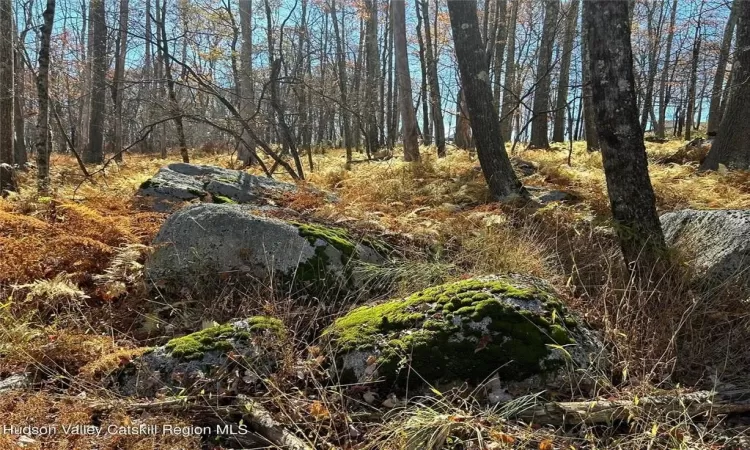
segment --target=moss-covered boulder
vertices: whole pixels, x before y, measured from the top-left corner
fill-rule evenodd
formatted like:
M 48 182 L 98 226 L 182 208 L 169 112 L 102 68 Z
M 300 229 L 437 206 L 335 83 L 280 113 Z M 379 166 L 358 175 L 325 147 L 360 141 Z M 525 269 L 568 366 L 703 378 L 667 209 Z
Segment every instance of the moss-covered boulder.
M 396 299 L 372 306 L 361 306 L 342 317 L 324 331 L 324 336 L 328 338 L 344 380 L 362 381 L 384 379 L 388 387 L 429 383 L 433 385 L 466 381 L 477 384 L 496 373 L 507 389 L 515 394 L 562 388 L 570 380 L 571 368 L 587 368 L 597 361 L 604 348 L 591 331 L 568 311 L 547 284 L 535 278 L 514 275 L 474 278 L 429 288 L 402 299 Z
M 374 264 L 384 262 L 383 247 L 367 239 L 357 239 L 344 229 L 314 224 L 285 221 L 260 215 L 245 205 L 204 203 L 188 206 L 171 215 L 161 228 L 154 241 L 155 250 L 148 260 L 145 267 L 148 279 L 161 289 L 180 291 L 185 290 L 222 288 L 228 280 L 247 282 L 272 280 L 286 286 L 290 285 L 317 296 L 344 294 L 361 285 L 353 268 L 356 261 Z
M 115 382 L 117 390 L 124 395 L 143 397 L 152 397 L 160 393 L 167 395 L 185 391 L 211 393 L 241 392 L 243 387 L 250 388 L 259 379 L 273 372 L 276 366 L 280 343 L 285 335 L 284 326 L 279 320 L 261 316 L 257 316 L 227 324 L 216 325 L 188 335 L 172 339 L 163 346 L 153 348 L 127 365 L 117 376 Z

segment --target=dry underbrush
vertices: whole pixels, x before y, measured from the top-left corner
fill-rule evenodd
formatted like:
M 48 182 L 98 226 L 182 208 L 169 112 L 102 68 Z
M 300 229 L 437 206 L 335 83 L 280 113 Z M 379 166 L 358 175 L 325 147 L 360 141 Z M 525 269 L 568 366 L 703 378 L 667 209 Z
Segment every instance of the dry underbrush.
M 346 309 L 309 311 L 303 315 L 268 289 L 245 291 L 230 286 L 211 300 L 188 297 L 174 299 L 146 297 L 137 270 L 146 250 L 134 246 L 148 244 L 166 216 L 141 210 L 131 200 L 136 188 L 164 163 L 160 159 L 131 155 L 121 167 L 112 165 L 86 182 L 70 157 L 53 157 L 53 181 L 58 190 L 48 199 L 34 196 L 32 174 L 22 175 L 23 194 L 0 201 L 0 340 L 0 376 L 27 370 L 45 384 L 46 392 L 0 397 L 0 410 L 12 418 L 23 417 L 45 423 L 92 422 L 86 400 L 67 397 L 86 393 L 109 397 L 97 384 L 104 376 L 159 339 L 235 315 L 268 314 L 284 319 L 291 331 L 281 375 L 268 382 L 268 401 L 274 410 L 319 446 L 357 447 L 369 441 L 372 448 L 426 448 L 441 441 L 456 448 L 709 448 L 715 439 L 685 418 L 642 418 L 623 429 L 576 428 L 565 433 L 549 428 L 529 428 L 506 420 L 507 411 L 488 410 L 449 393 L 392 410 L 379 426 L 375 418 L 387 409 L 380 398 L 370 404 L 349 387 L 325 386 L 320 350 L 305 341 L 317 328 Z M 423 162 L 408 165 L 397 159 L 355 164 L 347 171 L 339 150 L 314 155 L 316 171 L 307 175 L 310 185 L 334 191 L 342 201 L 333 204 L 308 189 L 283 200 L 289 207 L 322 221 L 343 224 L 396 242 L 411 261 L 378 269 L 392 280 L 391 295 L 400 295 L 438 282 L 485 273 L 516 272 L 535 275 L 552 281 L 575 309 L 604 332 L 612 344 L 613 372 L 603 385 L 601 395 L 623 397 L 649 394 L 657 387 L 672 387 L 675 379 L 706 384 L 719 382 L 741 384 L 743 370 L 750 362 L 744 343 L 750 335 L 750 321 L 743 300 L 728 287 L 707 291 L 691 282 L 686 264 L 678 264 L 651 286 L 635 286 L 621 268 L 617 246 L 609 226 L 609 209 L 600 155 L 588 154 L 576 143 L 570 166 L 566 148 L 553 151 L 518 151 L 514 157 L 533 162 L 538 171 L 523 180 L 527 185 L 564 190 L 579 199 L 568 204 L 518 208 L 488 203 L 488 193 L 475 157 L 456 150 L 439 161 L 426 148 Z M 750 173 L 698 174 L 692 165 L 664 165 L 655 163 L 676 149 L 675 143 L 649 144 L 652 179 L 660 212 L 680 208 L 750 208 Z M 117 442 L 113 438 L 49 443 L 52 448 L 199 448 L 195 438 L 158 442 L 144 438 Z M 182 420 L 169 416 L 131 416 L 119 411 L 101 419 L 103 423 Z M 214 153 L 194 156 L 197 163 L 232 166 L 229 156 Z M 138 340 L 144 335 L 157 340 Z

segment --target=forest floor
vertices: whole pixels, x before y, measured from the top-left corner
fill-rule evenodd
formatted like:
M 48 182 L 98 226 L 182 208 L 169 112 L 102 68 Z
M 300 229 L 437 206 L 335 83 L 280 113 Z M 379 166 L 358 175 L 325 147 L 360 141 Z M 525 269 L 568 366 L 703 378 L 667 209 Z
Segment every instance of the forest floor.
M 660 315 L 643 306 L 656 294 L 634 290 L 619 267 L 600 155 L 587 153 L 582 143 L 575 143 L 569 165 L 567 145 L 548 151 L 518 151 L 512 157 L 532 163 L 536 170 L 522 179 L 525 185 L 568 192 L 570 201 L 542 206 L 499 205 L 490 201 L 475 155 L 454 149 L 440 161 L 425 147 L 422 162 L 408 165 L 397 159 L 355 162 L 348 171 L 342 150 L 313 155 L 315 170 L 308 174 L 308 184 L 337 193 L 341 201 L 330 204 L 304 190 L 287 198 L 288 206 L 319 221 L 341 224 L 409 243 L 413 265 L 400 268 L 390 295 L 397 296 L 440 282 L 481 274 L 514 272 L 538 276 L 553 283 L 574 310 L 602 331 L 612 345 L 612 372 L 597 398 L 632 400 L 668 389 L 724 384 L 748 387 L 750 316 L 743 300 L 722 291 L 705 298 L 689 289 L 684 278 L 674 277 L 659 287 Z M 249 309 L 236 309 L 236 299 L 211 299 L 211 308 L 195 297 L 169 305 L 146 294 L 139 270 L 151 241 L 167 215 L 141 210 L 133 198 L 138 186 L 166 163 L 162 159 L 132 154 L 85 180 L 72 157 L 55 155 L 52 161 L 53 196 L 35 196 L 33 172 L 21 175 L 22 193 L 0 201 L 0 379 L 19 372 L 31 373 L 35 389 L 0 394 L 0 421 L 4 424 L 93 424 L 190 423 L 190 416 L 176 411 L 143 411 L 132 408 L 103 386 L 101 380 L 147 348 L 206 324 L 254 312 L 278 316 L 291 330 L 290 336 L 301 336 L 282 301 L 255 301 Z M 302 389 L 294 383 L 301 364 L 310 380 L 323 378 L 313 343 L 294 341 L 290 347 L 296 350 L 287 373 L 270 382 L 264 405 L 319 448 L 427 448 L 427 443 L 444 442 L 447 449 L 535 448 L 541 450 L 587 448 L 749 448 L 724 446 L 731 426 L 718 420 L 697 423 L 687 414 L 637 417 L 616 426 L 533 427 L 508 419 L 503 411 L 482 407 L 461 395 L 444 393 L 439 400 L 396 407 L 388 404 L 349 409 L 340 388 L 319 383 Z M 648 144 L 651 178 L 660 212 L 688 208 L 750 209 L 750 172 L 698 173 L 695 164 L 662 164 L 684 143 Z M 54 436 L 26 440 L 26 448 L 73 449 L 182 449 L 219 448 L 194 436 L 144 435 Z M 191 162 L 232 168 L 235 162 L 229 155 L 195 153 Z M 0 448 L 17 448 L 18 437 L 0 433 Z

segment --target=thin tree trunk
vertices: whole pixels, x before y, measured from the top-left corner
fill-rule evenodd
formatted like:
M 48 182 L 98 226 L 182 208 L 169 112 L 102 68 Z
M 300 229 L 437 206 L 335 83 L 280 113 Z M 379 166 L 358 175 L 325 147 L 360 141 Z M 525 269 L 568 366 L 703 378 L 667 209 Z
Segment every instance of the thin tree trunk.
M 14 112 L 15 108 L 14 99 L 15 95 L 14 88 L 14 53 L 13 44 L 14 40 L 12 0 L 0 0 L 0 164 L 14 165 Z M 17 186 L 12 167 L 2 167 L 0 171 L 0 195 L 5 191 L 17 191 Z
M 398 87 L 399 108 L 403 125 L 403 135 L 404 161 L 413 162 L 420 160 L 418 141 L 418 134 L 416 116 L 412 102 L 412 92 L 407 50 L 405 12 L 405 0 L 391 0 L 391 15 L 394 33 L 394 46 Z
M 106 54 L 107 42 L 106 14 L 104 0 L 91 0 L 90 25 L 92 32 L 91 37 L 93 41 L 89 57 L 91 66 L 91 81 L 90 114 L 88 128 L 88 143 L 84 157 L 85 163 L 104 163 L 104 125 L 106 102 L 106 75 L 108 63 Z
M 124 72 L 127 50 L 128 22 L 128 16 L 129 0 L 120 0 L 119 23 L 119 34 L 116 41 L 115 71 L 113 87 L 114 119 L 114 149 L 116 162 L 122 161 L 123 137 L 122 123 L 124 92 Z
M 339 22 L 337 15 L 336 0 L 331 0 L 331 16 L 333 23 L 336 46 L 336 54 L 341 105 L 341 111 L 343 123 L 344 144 L 346 148 L 346 156 L 347 164 L 350 164 L 352 160 L 352 136 L 348 97 L 347 86 L 346 67 L 346 63 L 342 36 L 340 31 Z
M 17 47 L 14 53 L 15 90 L 14 109 L 14 162 L 21 167 L 27 164 L 28 158 L 25 139 L 25 121 L 24 117 L 25 89 L 24 76 L 25 72 L 23 62 L 23 55 L 22 51 L 23 43 L 20 39 L 16 39 Z
M 252 51 L 252 0 L 239 0 L 240 30 L 241 38 L 240 61 L 240 110 L 243 120 L 249 121 L 255 107 L 253 84 Z M 246 130 L 243 129 L 238 154 L 238 159 L 242 162 L 243 166 L 249 166 L 253 164 L 257 158 L 255 148 Z
M 518 93 L 514 90 L 515 83 L 516 61 L 515 57 L 516 49 L 516 25 L 520 0 L 512 0 L 507 42 L 506 70 L 504 80 L 502 87 L 504 91 L 500 116 L 501 124 L 501 134 L 503 138 L 509 140 L 512 138 L 513 114 L 517 106 L 517 101 Z
M 421 79 L 421 92 L 420 97 L 422 109 L 422 137 L 423 145 L 429 146 L 432 142 L 430 128 L 430 119 L 429 112 L 427 62 L 425 46 L 425 39 L 423 35 L 423 16 L 420 11 L 420 0 L 415 0 L 415 5 L 417 13 L 417 27 L 416 31 L 418 39 L 420 61 Z
M 525 197 L 527 193 L 514 172 L 504 146 L 504 140 L 500 133 L 500 125 L 497 111 L 492 102 L 492 93 L 484 45 L 482 44 L 476 12 L 477 4 L 472 0 L 448 0 L 448 7 L 462 86 L 464 90 L 478 156 L 482 170 L 492 195 L 496 200 L 507 199 L 520 196 Z
M 657 267 L 657 263 L 665 254 L 666 246 L 655 204 L 655 198 L 649 176 L 642 130 L 640 126 L 633 69 L 628 2 L 620 0 L 586 0 L 584 4 L 584 23 L 588 39 L 593 100 L 596 113 L 596 128 L 600 139 L 605 175 L 612 213 L 625 262 L 639 281 L 647 281 L 650 275 Z
M 183 119 L 183 114 L 175 92 L 175 84 L 172 75 L 170 53 L 169 55 L 167 36 L 165 23 L 166 21 L 166 4 L 167 0 L 163 0 L 161 10 L 161 21 L 156 25 L 160 28 L 161 37 L 160 44 L 165 76 L 171 109 L 170 113 L 172 114 L 174 119 L 182 161 L 186 164 L 190 162 L 184 130 Z
M 48 193 L 50 189 L 50 176 L 49 172 L 50 166 L 49 119 L 49 93 L 48 87 L 50 59 L 50 44 L 55 12 L 55 0 L 47 0 L 43 17 L 44 21 L 41 30 L 41 38 L 38 59 L 37 89 L 39 108 L 37 119 L 37 138 L 36 147 L 37 177 L 38 188 L 41 193 Z
M 435 133 L 435 142 L 438 157 L 442 157 L 446 156 L 445 140 L 445 134 L 441 101 L 436 55 L 432 40 L 431 33 L 432 33 L 429 18 L 429 4 L 427 0 L 421 0 L 421 13 L 423 17 L 425 29 L 425 48 L 428 70 L 431 113 L 433 120 L 433 126 Z
M 507 0 L 497 0 L 496 9 L 496 21 L 495 42 L 491 49 L 492 53 L 487 56 L 493 55 L 493 78 L 494 82 L 493 93 L 493 103 L 499 112 L 501 105 L 502 89 L 501 79 L 506 46 L 506 41 L 508 32 L 507 28 Z M 508 134 L 504 134 L 506 139 Z M 515 22 L 512 26 L 515 27 Z
M 378 123 L 376 112 L 378 109 L 378 87 L 380 84 L 378 73 L 380 69 L 380 65 L 378 47 L 378 5 L 377 0 L 365 0 L 365 6 L 367 10 L 366 35 L 366 71 L 367 75 L 366 86 L 366 96 L 365 107 L 366 123 L 365 127 L 366 135 L 366 146 L 368 155 L 373 154 L 377 150 L 379 143 Z
M 670 62 L 674 37 L 677 10 L 678 4 L 677 0 L 673 0 L 670 16 L 670 23 L 667 32 L 667 39 L 665 55 L 665 59 L 662 70 L 660 82 L 659 103 L 659 113 L 658 124 L 656 128 L 656 136 L 661 139 L 665 139 L 666 129 L 666 115 L 668 99 L 667 98 L 667 86 L 669 82 L 669 78 Z
M 566 106 L 568 104 L 569 84 L 571 63 L 575 33 L 577 29 L 579 0 L 570 0 L 567 10 L 566 17 L 566 25 L 562 53 L 560 76 L 558 86 L 553 132 L 553 141 L 558 142 L 564 142 Z
M 596 114 L 593 102 L 593 92 L 591 82 L 590 53 L 588 31 L 586 27 L 582 25 L 582 48 L 581 52 L 582 56 L 582 85 L 583 111 L 584 131 L 586 139 L 587 151 L 591 152 L 600 150 L 599 137 L 596 128 Z
M 548 115 L 550 104 L 550 95 L 552 56 L 556 32 L 560 0 L 545 0 L 545 14 L 538 59 L 535 91 L 532 112 L 533 116 L 531 130 L 530 146 L 534 148 L 549 148 L 548 127 Z
M 702 36 L 701 33 L 702 6 L 698 17 L 694 39 L 690 76 L 687 103 L 685 138 L 687 140 L 691 140 L 692 134 L 697 85 L 697 75 L 700 53 Z

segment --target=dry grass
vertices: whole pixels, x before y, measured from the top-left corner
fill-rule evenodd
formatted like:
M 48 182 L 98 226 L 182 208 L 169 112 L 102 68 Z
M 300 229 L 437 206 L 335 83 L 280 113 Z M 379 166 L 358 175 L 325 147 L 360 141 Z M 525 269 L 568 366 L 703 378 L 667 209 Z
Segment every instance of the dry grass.
M 346 308 L 296 310 L 291 303 L 262 286 L 251 292 L 229 286 L 209 303 L 200 298 L 148 299 L 140 288 L 140 264 L 165 215 L 144 211 L 131 200 L 138 186 L 164 164 L 164 160 L 138 155 L 126 156 L 125 165 L 112 165 L 85 183 L 72 157 L 55 155 L 52 162 L 55 191 L 49 199 L 34 195 L 32 174 L 22 175 L 23 194 L 0 201 L 0 298 L 8 302 L 0 311 L 0 375 L 22 371 L 36 373 L 52 386 L 48 392 L 0 397 L 0 409 L 11 419 L 24 416 L 39 423 L 90 423 L 86 402 L 59 395 L 98 391 L 101 379 L 143 350 L 135 332 L 162 338 L 205 321 L 259 313 L 281 317 L 291 327 L 279 375 L 266 383 L 274 410 L 322 445 L 360 448 L 364 440 L 378 444 L 372 448 L 436 448 L 434 439 L 470 448 L 540 448 L 548 439 L 554 448 L 711 448 L 712 438 L 684 419 L 650 418 L 634 424 L 630 433 L 581 428 L 564 439 L 558 430 L 526 428 L 511 424 L 497 411 L 488 411 L 457 397 L 420 401 L 387 416 L 381 425 L 371 419 L 385 409 L 365 403 L 347 387 L 326 385 L 320 351 L 307 348 L 306 339 Z M 488 203 L 489 195 L 475 156 L 453 149 L 447 158 L 437 160 L 432 149 L 423 149 L 423 162 L 409 165 L 397 159 L 354 163 L 349 171 L 339 150 L 314 155 L 316 171 L 307 175 L 309 186 L 334 191 L 341 200 L 334 204 L 308 188 L 283 200 L 284 204 L 308 216 L 383 236 L 410 257 L 407 262 L 363 270 L 378 271 L 373 277 L 390 280 L 387 291 L 396 296 L 439 282 L 486 273 L 519 272 L 549 279 L 579 313 L 603 329 L 613 347 L 612 391 L 623 395 L 642 394 L 669 383 L 675 375 L 694 382 L 718 379 L 741 382 L 741 366 L 750 364 L 750 356 L 742 344 L 750 337 L 750 318 L 741 298 L 729 288 L 703 292 L 690 281 L 690 273 L 678 264 L 667 277 L 647 288 L 634 286 L 620 266 L 617 244 L 608 226 L 610 214 L 600 154 L 589 154 L 576 142 L 569 167 L 567 148 L 550 151 L 517 150 L 515 157 L 534 162 L 539 171 L 523 180 L 528 185 L 567 191 L 579 199 L 571 204 L 555 204 L 542 208 L 519 208 Z M 750 208 L 750 174 L 741 172 L 698 174 L 694 166 L 656 163 L 677 150 L 678 143 L 648 144 L 651 176 L 660 212 L 681 208 Z M 71 442 L 43 441 L 42 448 L 199 448 L 196 439 L 124 438 L 120 443 L 112 436 Z M 193 162 L 232 167 L 232 159 L 211 149 L 211 154 L 194 154 Z M 119 411 L 103 419 L 103 423 L 180 420 L 173 417 L 131 417 Z M 11 445 L 8 437 L 0 436 L 0 447 Z

